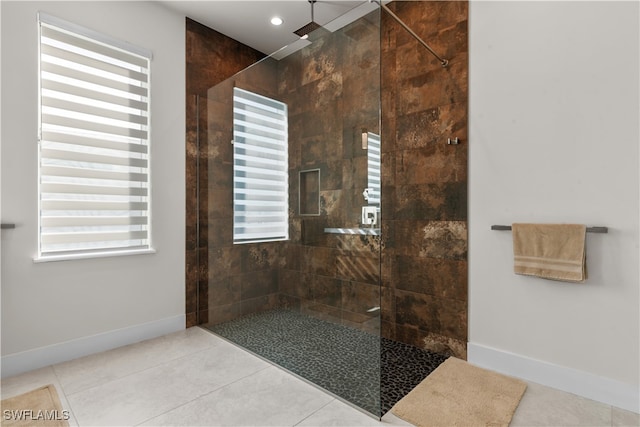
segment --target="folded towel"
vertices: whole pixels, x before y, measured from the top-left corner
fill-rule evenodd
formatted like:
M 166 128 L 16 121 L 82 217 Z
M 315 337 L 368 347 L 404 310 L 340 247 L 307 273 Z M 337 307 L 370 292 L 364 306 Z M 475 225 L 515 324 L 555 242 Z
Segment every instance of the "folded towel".
M 577 224 L 512 224 L 514 259 L 514 272 L 518 274 L 535 276 L 547 279 L 574 282 L 583 282 L 587 279 L 586 262 L 586 251 L 585 246 L 586 226 Z

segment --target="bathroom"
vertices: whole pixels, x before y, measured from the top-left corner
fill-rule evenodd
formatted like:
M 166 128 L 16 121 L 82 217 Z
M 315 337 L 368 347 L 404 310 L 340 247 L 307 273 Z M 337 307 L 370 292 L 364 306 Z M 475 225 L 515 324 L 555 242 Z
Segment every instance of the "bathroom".
M 452 354 L 497 369 L 514 361 L 511 374 L 546 381 L 535 373 L 559 369 L 557 386 L 598 397 L 590 383 L 600 381 L 595 389 L 627 390 L 637 384 L 638 334 L 637 95 L 637 43 L 637 20 L 633 3 L 569 2 L 519 5 L 509 2 L 399 2 L 397 14 L 452 64 L 445 69 L 388 17 L 383 16 L 381 84 L 383 160 L 380 334 L 399 341 Z M 143 338 L 213 321 L 226 307 L 233 313 L 233 294 L 225 302 L 210 295 L 209 262 L 223 260 L 210 250 L 229 251 L 229 236 L 210 241 L 230 221 L 224 212 L 204 217 L 213 200 L 194 197 L 215 171 L 197 150 L 198 95 L 263 57 L 224 38 L 205 42 L 205 38 L 220 37 L 157 4 L 123 3 L 96 16 L 95 9 L 62 3 L 3 2 L 2 221 L 16 222 L 16 229 L 2 232 L 3 372 L 19 372 L 30 359 L 31 369 L 133 341 L 117 331 L 135 330 Z M 154 49 L 154 153 L 154 255 L 33 264 L 37 225 L 35 196 L 36 178 L 35 118 L 38 108 L 25 100 L 37 99 L 35 34 L 28 26 L 40 8 Z M 577 222 L 609 226 L 609 235 L 588 236 L 590 279 L 586 287 L 557 286 L 514 278 L 510 269 L 510 234 L 491 231 L 489 226 L 524 220 Z M 253 253 L 250 245 L 226 259 L 230 266 L 259 260 L 252 274 L 273 269 L 294 275 L 301 273 L 282 249 L 270 251 L 270 245 L 256 244 Z M 336 261 L 323 239 L 338 237 L 310 233 L 305 251 Z M 325 229 L 320 217 L 295 217 L 294 235 Z M 191 75 L 209 53 L 220 61 L 211 80 Z M 250 292 L 253 304 L 273 298 L 281 283 Z M 350 129 L 354 144 L 363 128 L 376 131 L 375 124 L 357 122 Z M 362 184 L 353 189 L 353 205 L 363 206 Z M 97 346 L 94 341 L 102 334 L 119 338 Z M 340 307 L 349 305 L 349 296 L 341 284 Z M 297 186 L 300 171 L 318 168 L 301 166 L 290 177 Z M 291 288 L 288 295 L 300 299 L 300 288 Z M 339 305 L 335 299 L 324 304 L 327 311 Z M 447 145 L 447 139 L 459 137 L 459 145 Z M 359 213 L 349 217 L 354 228 Z M 611 66 L 629 56 L 629 63 Z M 341 238 L 348 244 L 362 240 Z M 15 71 L 4 64 L 19 64 Z M 51 346 L 67 351 L 51 352 Z M 568 21 L 575 32 L 566 31 Z

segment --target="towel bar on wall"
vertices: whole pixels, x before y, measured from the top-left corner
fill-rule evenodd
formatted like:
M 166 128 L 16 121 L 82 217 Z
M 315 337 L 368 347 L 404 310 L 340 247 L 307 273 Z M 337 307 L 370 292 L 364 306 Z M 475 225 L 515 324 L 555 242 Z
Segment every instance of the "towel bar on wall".
M 587 227 L 586 230 L 587 232 L 596 233 L 608 233 L 608 227 L 596 226 L 594 227 Z M 490 230 L 511 230 L 512 228 L 511 226 L 501 225 L 492 225 Z
M 366 235 L 381 236 L 381 228 L 324 228 L 324 232 L 329 234 L 362 235 Z

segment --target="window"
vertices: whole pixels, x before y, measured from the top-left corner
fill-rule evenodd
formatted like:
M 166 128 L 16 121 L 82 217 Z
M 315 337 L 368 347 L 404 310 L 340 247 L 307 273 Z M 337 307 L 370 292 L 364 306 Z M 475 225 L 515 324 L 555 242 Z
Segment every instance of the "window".
M 233 196 L 234 220 L 233 235 L 234 243 L 244 243 L 283 240 L 288 239 L 288 134 L 287 107 L 284 103 L 234 87 L 233 106 L 234 179 Z
M 149 106 L 149 70 L 151 56 L 149 52 L 48 15 L 39 13 L 40 42 L 39 205 L 39 250 L 37 260 L 47 260 L 150 251 Z
M 368 205 L 376 205 L 380 206 L 381 192 L 381 142 L 379 135 L 369 132 L 367 142 L 368 151 L 367 153 L 368 157 L 367 161 L 368 167 L 368 186 L 369 190 L 368 195 Z

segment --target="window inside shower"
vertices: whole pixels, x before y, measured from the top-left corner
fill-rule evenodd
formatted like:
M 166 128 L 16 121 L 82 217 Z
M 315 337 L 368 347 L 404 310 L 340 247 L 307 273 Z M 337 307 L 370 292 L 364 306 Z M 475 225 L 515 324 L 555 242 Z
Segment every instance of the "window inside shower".
M 235 87 L 233 95 L 233 240 L 235 244 L 284 240 L 288 240 L 288 122 L 287 105 L 276 100 Z

